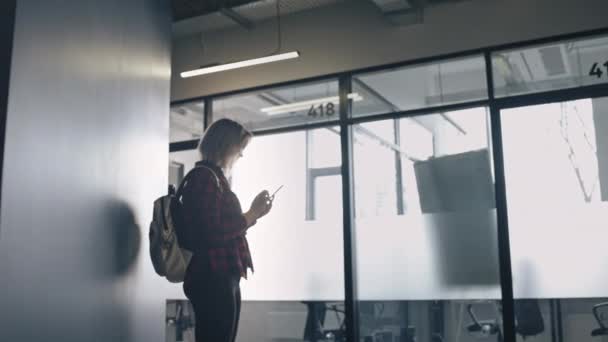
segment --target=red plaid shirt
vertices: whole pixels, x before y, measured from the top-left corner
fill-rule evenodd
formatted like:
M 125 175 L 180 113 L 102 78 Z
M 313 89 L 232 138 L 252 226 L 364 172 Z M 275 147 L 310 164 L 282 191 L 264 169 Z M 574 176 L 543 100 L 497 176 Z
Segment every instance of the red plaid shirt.
M 212 163 L 205 161 L 201 161 L 196 164 L 197 167 L 189 172 L 194 172 L 185 186 L 182 193 L 182 215 L 184 222 L 191 230 L 194 241 L 188 242 L 195 254 L 192 263 L 201 258 L 207 259 L 212 271 L 225 274 L 239 275 L 245 278 L 247 277 L 247 267 L 253 271 L 252 260 L 246 236 L 248 226 L 239 201 L 235 194 L 231 191 L 229 183 L 221 169 Z M 215 177 L 209 170 L 213 170 L 219 179 L 219 187 Z

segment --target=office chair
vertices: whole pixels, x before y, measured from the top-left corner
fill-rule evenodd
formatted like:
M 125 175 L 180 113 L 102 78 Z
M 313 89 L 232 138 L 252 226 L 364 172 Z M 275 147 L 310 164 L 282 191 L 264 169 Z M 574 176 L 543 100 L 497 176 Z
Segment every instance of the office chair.
M 485 336 L 497 335 L 497 341 L 502 341 L 502 334 L 499 323 L 497 319 L 489 320 L 479 320 L 475 314 L 473 308 L 473 304 L 467 304 L 467 310 L 469 315 L 473 323 L 467 326 L 467 331 L 472 334 L 481 334 Z
M 535 336 L 544 332 L 545 327 L 538 300 L 534 299 L 520 299 L 515 301 L 516 332 L 525 339 L 531 336 Z M 502 341 L 502 332 L 498 319 L 479 321 L 473 311 L 473 304 L 469 304 L 467 308 L 470 316 L 473 323 L 466 328 L 469 333 L 479 333 L 486 336 L 496 335 L 498 341 Z
M 175 326 L 176 330 L 175 331 L 176 335 L 175 337 L 175 341 L 184 341 L 184 332 L 189 329 L 193 329 L 195 325 L 194 323 L 194 319 L 191 314 L 184 313 L 184 305 L 188 304 L 178 302 L 176 305 L 176 313 L 174 317 L 166 317 L 166 324 Z
M 603 302 L 605 303 L 600 303 L 595 305 L 593 308 L 593 314 L 599 326 L 599 328 L 594 329 L 591 333 L 592 338 L 593 337 L 602 336 L 607 336 L 608 334 L 608 329 L 603 322 L 600 313 L 600 308 L 607 307 L 608 307 L 608 302 Z
M 514 303 L 514 312 L 516 320 L 516 332 L 525 339 L 528 337 L 539 335 L 545 331 L 544 319 L 543 319 L 538 299 L 517 299 Z
M 322 302 L 304 301 L 303 304 L 307 305 L 308 310 L 306 324 L 304 331 L 304 340 L 306 341 L 315 342 L 323 340 L 340 341 L 346 341 L 346 332 L 345 319 L 341 318 L 340 315 L 345 316 L 345 311 L 339 307 L 342 304 L 329 304 Z M 325 329 L 324 323 L 327 312 L 335 312 L 339 326 L 335 329 Z

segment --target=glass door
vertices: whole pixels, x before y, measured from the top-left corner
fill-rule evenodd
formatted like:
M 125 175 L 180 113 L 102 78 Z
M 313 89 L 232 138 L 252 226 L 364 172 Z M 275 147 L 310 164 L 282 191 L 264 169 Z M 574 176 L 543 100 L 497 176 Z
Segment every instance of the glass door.
M 608 96 L 503 109 L 501 113 L 506 192 L 511 252 L 517 338 L 533 337 L 537 340 L 559 342 L 605 340 L 608 336 L 605 320 L 608 310 Z

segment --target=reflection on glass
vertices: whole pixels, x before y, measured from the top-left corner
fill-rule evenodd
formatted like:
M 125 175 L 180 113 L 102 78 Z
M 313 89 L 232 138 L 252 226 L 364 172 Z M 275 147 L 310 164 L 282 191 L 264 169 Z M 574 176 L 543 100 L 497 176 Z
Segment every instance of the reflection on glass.
M 170 109 L 170 142 L 174 142 L 198 139 L 202 136 L 204 129 L 204 102 L 200 101 L 172 106 Z
M 577 87 L 608 82 L 608 37 L 590 39 L 562 42 L 528 48 L 494 53 L 492 58 L 495 92 L 497 97 Z
M 475 341 L 487 333 L 489 340 L 501 338 L 500 293 L 493 178 L 486 108 L 473 109 L 361 124 L 353 127 L 354 172 L 356 225 L 355 236 L 357 254 L 358 298 L 360 302 L 360 334 L 363 341 L 437 341 Z
M 487 95 L 487 85 L 485 73 L 485 63 L 482 56 L 468 58 L 421 65 L 363 74 L 353 76 L 353 93 L 361 95 L 361 101 L 353 101 L 353 116 L 360 116 L 409 110 L 486 99 Z
M 604 302 L 608 294 L 608 250 L 604 244 L 608 239 L 606 224 L 608 220 L 608 135 L 608 97 L 509 109 L 502 112 L 506 185 L 512 261 L 514 295 L 516 299 L 535 299 L 552 300 L 562 303 L 563 341 L 575 341 L 590 340 L 591 332 L 608 337 L 608 331 L 601 332 L 601 325 L 593 314 L 593 307 Z M 600 306 L 599 311 L 606 312 L 606 306 Z
M 224 118 L 229 118 L 239 121 L 249 129 L 257 130 L 284 127 L 302 124 L 335 120 L 339 119 L 339 93 L 337 80 L 329 80 L 327 81 L 277 88 L 268 89 L 251 93 L 221 98 L 214 100 L 213 105 L 213 120 Z M 358 94 L 354 93 L 349 95 L 349 99 L 354 102 L 362 101 L 362 97 Z

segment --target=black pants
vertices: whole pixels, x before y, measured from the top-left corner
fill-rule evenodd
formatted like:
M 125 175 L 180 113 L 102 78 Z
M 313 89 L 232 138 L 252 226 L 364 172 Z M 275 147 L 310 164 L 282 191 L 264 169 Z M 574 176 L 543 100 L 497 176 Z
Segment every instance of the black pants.
M 208 270 L 208 267 L 202 267 L 195 270 L 188 270 L 183 286 L 185 294 L 192 304 L 194 309 L 196 323 L 195 330 L 196 342 L 232 342 L 236 341 L 241 306 L 240 277 L 235 276 L 214 274 Z

